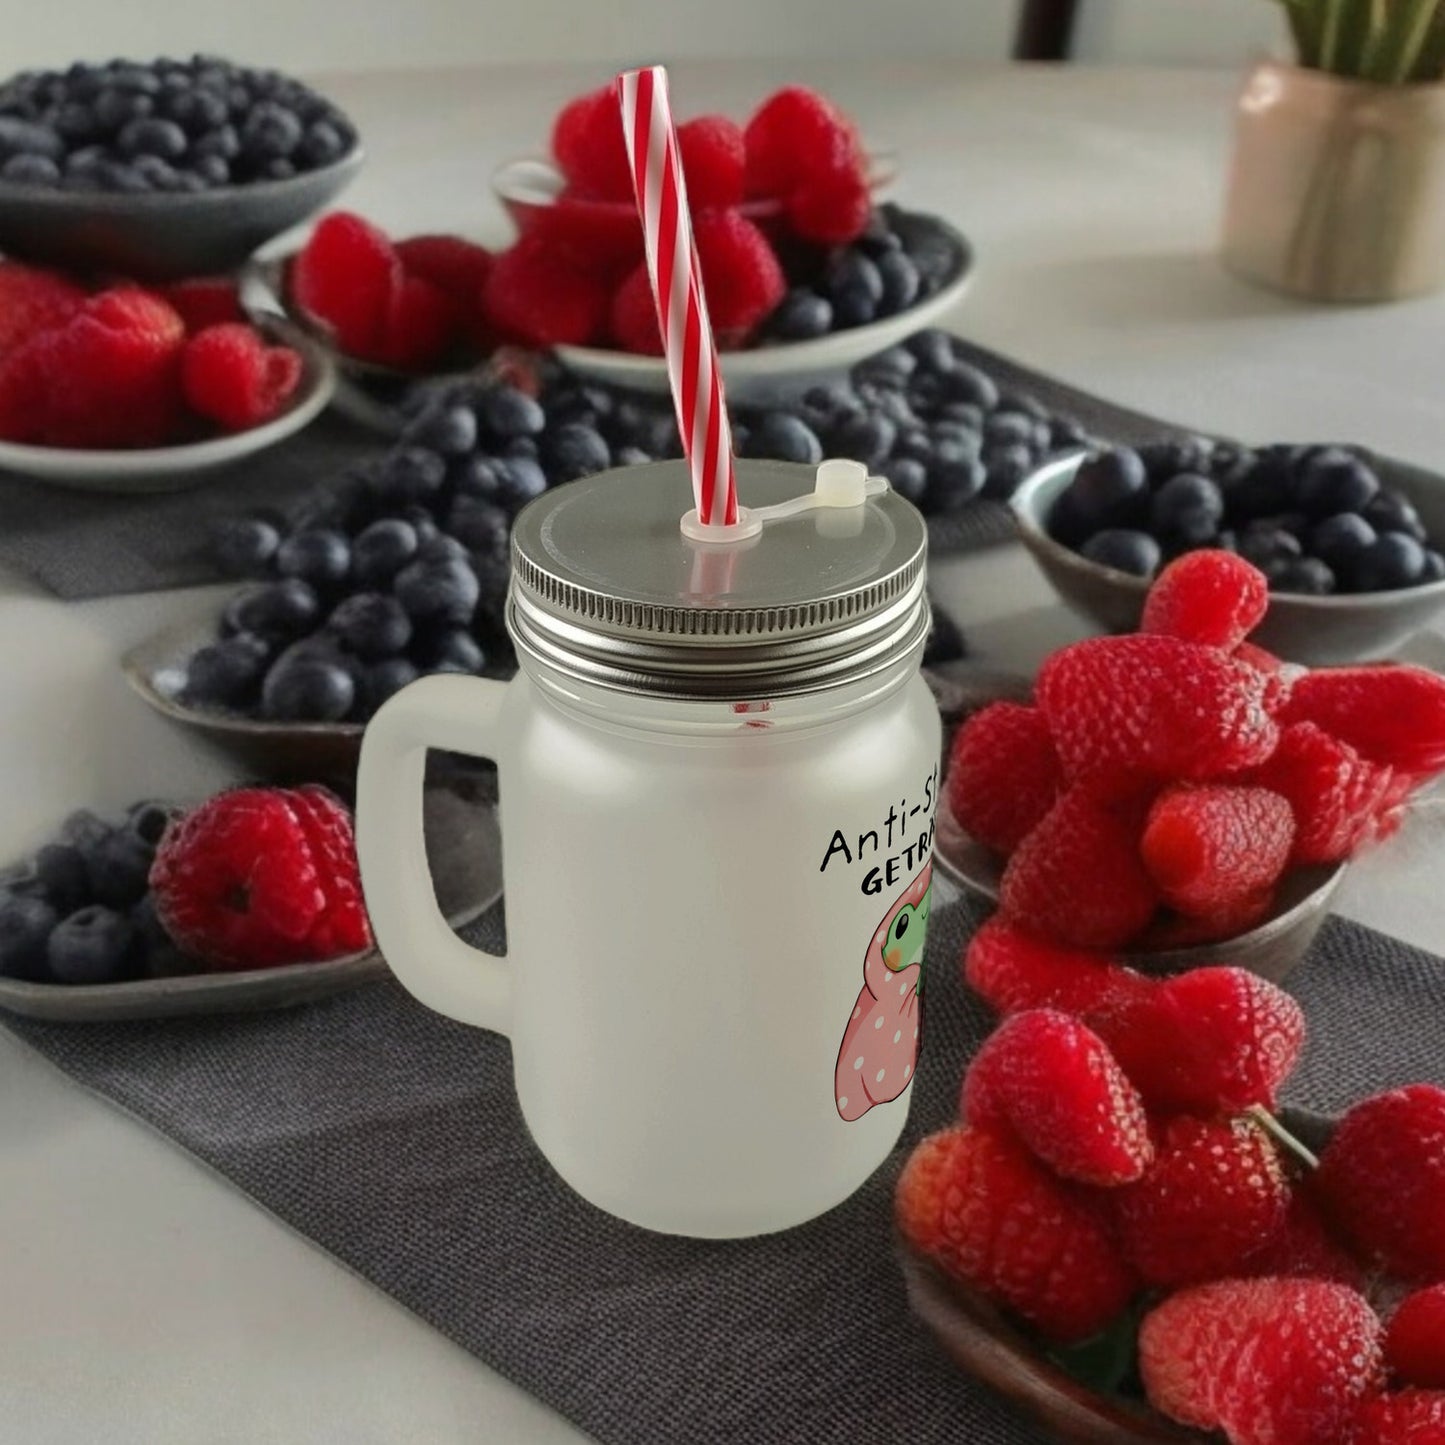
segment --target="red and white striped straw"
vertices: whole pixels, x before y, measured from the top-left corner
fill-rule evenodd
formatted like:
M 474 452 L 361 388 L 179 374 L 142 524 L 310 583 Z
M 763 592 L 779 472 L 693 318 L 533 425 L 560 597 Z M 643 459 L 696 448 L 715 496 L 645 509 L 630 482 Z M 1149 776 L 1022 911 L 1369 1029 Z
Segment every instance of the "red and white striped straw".
M 698 520 L 705 526 L 732 525 L 739 521 L 731 435 L 717 353 L 696 254 L 665 69 L 655 66 L 621 73 L 615 82 L 645 241 L 646 252 L 681 436 L 690 465 Z

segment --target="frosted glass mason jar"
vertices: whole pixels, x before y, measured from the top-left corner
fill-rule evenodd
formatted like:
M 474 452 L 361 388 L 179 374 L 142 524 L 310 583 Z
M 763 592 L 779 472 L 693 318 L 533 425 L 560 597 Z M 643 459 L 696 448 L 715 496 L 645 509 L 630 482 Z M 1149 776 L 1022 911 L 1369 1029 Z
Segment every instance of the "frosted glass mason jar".
M 434 1010 L 510 1037 L 519 1104 L 536 1145 L 573 1189 L 604 1210 L 654 1230 L 705 1237 L 739 1237 L 794 1226 L 843 1201 L 882 1163 L 903 1128 L 921 1034 L 922 955 L 929 910 L 941 723 L 918 666 L 928 627 L 925 527 L 915 509 L 891 491 L 769 522 L 753 540 L 719 546 L 689 542 L 678 529 L 689 482 L 682 463 L 666 463 L 594 476 L 544 494 L 516 520 L 508 620 L 522 668 L 509 684 L 448 674 L 418 680 L 381 708 L 364 735 L 358 787 L 358 846 L 367 905 L 379 944 L 401 983 Z M 428 746 L 493 758 L 498 765 L 509 947 L 504 960 L 473 950 L 450 933 L 434 905 L 422 843 L 421 779 Z M 738 495 L 755 508 L 813 492 L 813 468 L 740 462 Z

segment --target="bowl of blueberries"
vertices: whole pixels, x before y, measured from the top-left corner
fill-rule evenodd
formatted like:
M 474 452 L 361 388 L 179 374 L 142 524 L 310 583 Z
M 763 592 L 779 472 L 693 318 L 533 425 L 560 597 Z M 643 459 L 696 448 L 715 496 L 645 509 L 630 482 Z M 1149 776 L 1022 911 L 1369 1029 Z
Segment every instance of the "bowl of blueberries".
M 1173 557 L 1202 546 L 1235 551 L 1265 572 L 1272 593 L 1268 616 L 1252 639 L 1289 660 L 1314 665 L 1391 655 L 1445 609 L 1445 480 L 1422 470 L 1342 445 L 1269 445 L 1257 448 L 1190 437 L 1074 455 L 1047 463 L 1026 480 L 1011 499 L 1024 543 L 1065 603 L 1111 632 L 1137 629 L 1151 578 Z
M 356 174 L 364 158 L 354 125 L 336 106 L 294 78 L 201 55 L 185 61 L 77 63 L 62 71 L 25 71 L 0 85 L 0 252 L 74 270 L 122 273 L 144 282 L 232 271 L 266 242 L 325 206 Z

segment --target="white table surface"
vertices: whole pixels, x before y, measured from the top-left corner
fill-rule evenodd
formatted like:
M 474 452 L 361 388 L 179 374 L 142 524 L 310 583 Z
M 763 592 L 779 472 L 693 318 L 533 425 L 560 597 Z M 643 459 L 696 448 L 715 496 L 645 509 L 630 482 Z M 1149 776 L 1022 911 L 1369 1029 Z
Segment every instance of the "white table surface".
M 1121 403 L 1251 440 L 1350 438 L 1438 467 L 1445 408 L 1438 382 L 1445 300 L 1370 309 L 1312 310 L 1247 288 L 1222 274 L 1212 257 L 1235 76 L 1200 71 L 969 70 L 950 65 L 782 67 L 761 63 L 674 67 L 674 97 L 683 115 L 717 107 L 739 115 L 774 85 L 799 78 L 822 84 L 857 115 L 866 133 L 901 148 L 907 165 L 899 197 L 944 213 L 966 229 L 980 253 L 979 278 L 955 322 L 969 337 Z M 578 1433 L 156 1137 L 87 1096 L 0 1029 L 0 1437 L 26 1445 L 256 1445 L 577 1441 Z M 37 843 L 71 806 L 118 806 L 146 793 L 198 794 L 227 776 L 221 761 L 147 711 L 122 684 L 115 663 L 126 646 L 162 624 L 214 606 L 214 588 L 66 605 L 14 578 L 0 581 L 0 858 Z M 366 132 L 371 163 L 345 201 L 391 229 L 496 229 L 486 178 L 498 160 L 535 149 L 559 101 L 606 76 L 568 69 L 336 75 L 322 80 Z M 978 652 L 1022 667 L 1079 632 L 1016 548 L 1003 548 L 944 566 L 938 579 Z M 1445 914 L 1429 892 L 1428 815 L 1354 872 L 1339 907 L 1346 914 L 1445 954 Z M 1439 663 L 1445 644 L 1427 638 L 1420 656 Z

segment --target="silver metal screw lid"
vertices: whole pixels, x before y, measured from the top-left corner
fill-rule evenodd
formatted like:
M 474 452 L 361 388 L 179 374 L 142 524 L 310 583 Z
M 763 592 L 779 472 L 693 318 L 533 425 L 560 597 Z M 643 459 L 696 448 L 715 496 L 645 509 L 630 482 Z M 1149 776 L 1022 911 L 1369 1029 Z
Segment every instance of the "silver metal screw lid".
M 852 507 L 818 509 L 769 523 L 748 542 L 696 544 L 683 537 L 678 522 L 692 500 L 687 466 L 680 461 L 609 471 L 549 491 L 522 511 L 514 524 L 507 625 L 520 654 L 581 680 L 631 692 L 692 699 L 735 700 L 803 694 L 854 682 L 890 667 L 921 647 L 930 625 L 925 593 L 926 530 L 920 514 L 891 490 Z M 738 461 L 738 496 L 746 507 L 769 506 L 813 492 L 816 469 L 787 462 Z

